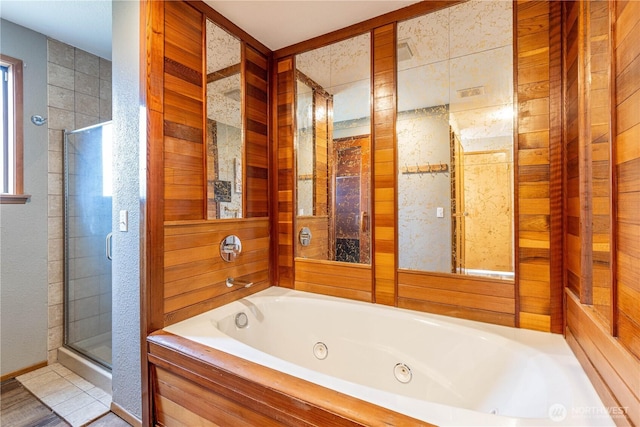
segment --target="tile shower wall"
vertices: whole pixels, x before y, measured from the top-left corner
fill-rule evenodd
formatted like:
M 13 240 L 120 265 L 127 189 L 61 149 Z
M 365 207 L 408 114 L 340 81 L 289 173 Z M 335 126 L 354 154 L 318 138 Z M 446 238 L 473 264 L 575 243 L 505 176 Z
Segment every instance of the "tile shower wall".
M 111 120 L 111 62 L 55 40 L 48 39 L 48 129 L 49 133 L 48 172 L 48 305 L 48 360 L 50 364 L 57 361 L 57 349 L 63 345 L 64 298 L 63 281 L 64 262 L 63 221 L 64 208 L 63 197 L 63 131 L 76 129 Z M 87 322 L 98 328 L 106 322 L 110 322 L 110 309 L 107 315 L 105 304 L 99 303 L 109 297 L 104 286 L 97 289 L 87 289 L 80 291 L 85 298 L 75 308 L 74 317 L 81 319 L 86 313 L 86 318 L 98 317 Z

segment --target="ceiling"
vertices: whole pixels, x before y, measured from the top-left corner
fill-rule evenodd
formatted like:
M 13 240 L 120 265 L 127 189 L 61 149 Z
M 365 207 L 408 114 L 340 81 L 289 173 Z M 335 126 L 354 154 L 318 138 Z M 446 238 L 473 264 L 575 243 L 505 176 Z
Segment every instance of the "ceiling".
M 272 50 L 275 50 L 355 24 L 418 2 L 419 0 L 300 0 L 277 1 L 265 0 L 205 0 L 206 3 Z
M 295 0 L 281 1 L 259 0 L 208 0 L 204 1 L 273 51 L 377 16 L 418 2 L 418 0 L 329 0 Z M 0 5 L 0 17 L 86 51 L 107 59 L 111 59 L 111 32 L 112 0 L 1 0 Z

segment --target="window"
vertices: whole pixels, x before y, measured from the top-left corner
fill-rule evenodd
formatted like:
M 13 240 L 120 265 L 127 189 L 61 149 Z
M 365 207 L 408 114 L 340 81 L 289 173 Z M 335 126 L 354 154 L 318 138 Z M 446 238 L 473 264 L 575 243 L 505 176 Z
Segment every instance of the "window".
M 1 78 L 0 87 L 1 92 L 0 115 L 2 119 L 2 148 L 0 152 L 0 203 L 4 204 L 9 203 L 25 203 L 29 196 L 24 194 L 23 181 L 23 86 L 22 75 L 23 65 L 22 61 L 5 55 L 0 54 L 0 66 Z

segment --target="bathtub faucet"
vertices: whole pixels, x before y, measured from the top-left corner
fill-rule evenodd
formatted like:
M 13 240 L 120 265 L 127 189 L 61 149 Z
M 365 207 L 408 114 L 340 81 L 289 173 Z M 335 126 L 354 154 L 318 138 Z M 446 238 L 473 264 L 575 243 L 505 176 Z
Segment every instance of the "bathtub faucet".
M 230 288 L 234 286 L 241 286 L 247 288 L 253 285 L 253 282 L 245 281 L 237 279 L 231 278 L 233 277 L 228 277 L 226 280 L 226 286 Z

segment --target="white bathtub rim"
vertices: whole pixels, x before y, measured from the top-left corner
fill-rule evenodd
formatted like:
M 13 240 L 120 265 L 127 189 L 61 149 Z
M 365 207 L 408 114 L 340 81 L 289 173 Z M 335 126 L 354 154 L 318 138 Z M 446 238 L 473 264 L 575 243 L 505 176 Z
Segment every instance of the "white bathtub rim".
M 597 417 L 589 416 L 588 411 L 573 412 L 568 402 L 559 403 L 568 415 L 553 422 L 550 418 L 523 418 L 495 415 L 394 394 L 317 372 L 271 355 L 234 339 L 219 330 L 215 318 L 224 318 L 248 307 L 239 300 L 164 328 L 166 331 L 269 368 L 303 379 L 316 384 L 421 420 L 443 426 L 614 426 L 613 420 L 605 414 Z M 570 375 L 580 379 L 572 388 L 573 395 L 578 397 L 573 400 L 573 407 L 602 408 L 602 403 L 561 335 L 553 334 L 489 324 L 384 306 L 375 305 L 375 309 L 396 311 L 400 310 L 438 324 L 455 325 L 491 335 L 496 335 L 520 345 L 527 346 L 534 352 L 541 348 L 559 362 L 565 370 L 571 371 Z M 270 287 L 244 299 L 259 305 L 260 298 L 305 298 L 357 305 L 367 310 L 372 304 L 276 287 Z M 194 331 L 208 331 L 200 334 Z

